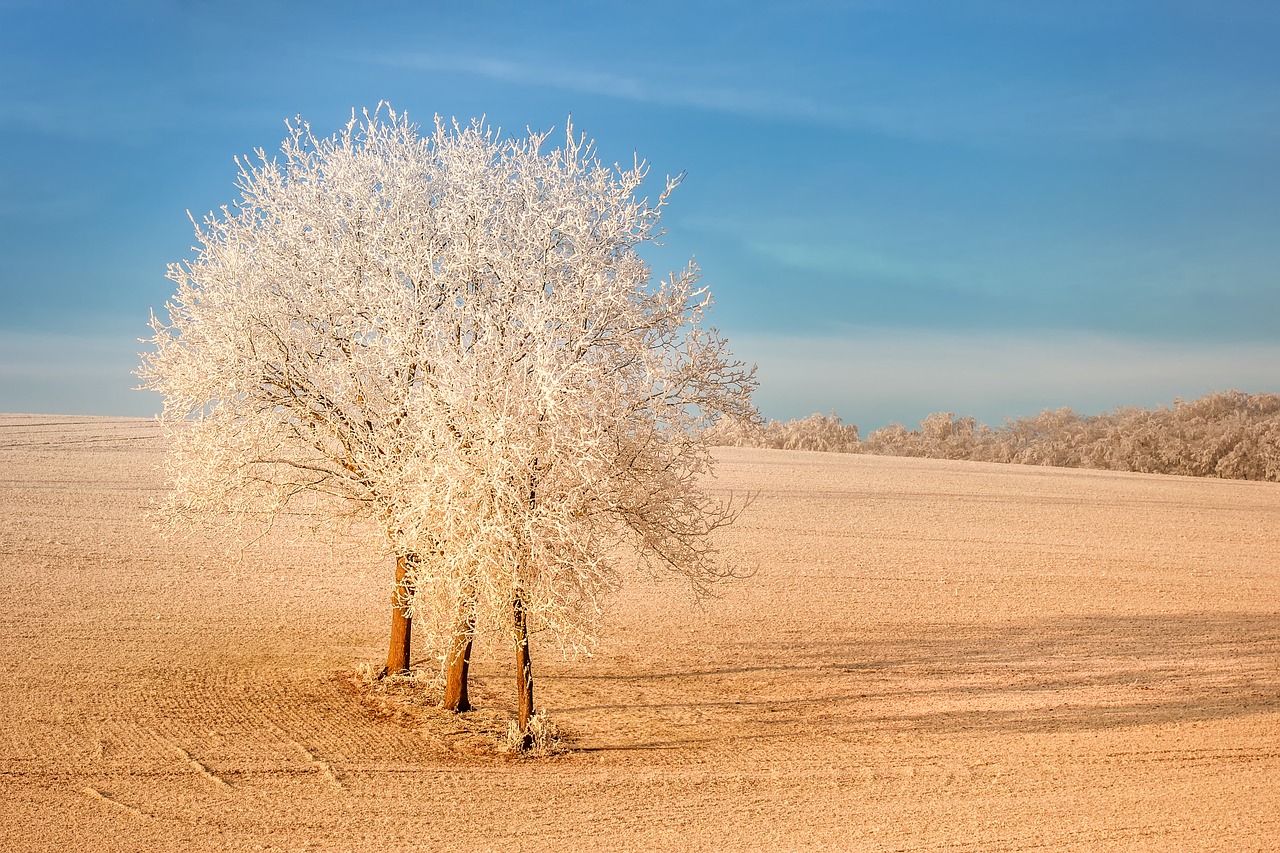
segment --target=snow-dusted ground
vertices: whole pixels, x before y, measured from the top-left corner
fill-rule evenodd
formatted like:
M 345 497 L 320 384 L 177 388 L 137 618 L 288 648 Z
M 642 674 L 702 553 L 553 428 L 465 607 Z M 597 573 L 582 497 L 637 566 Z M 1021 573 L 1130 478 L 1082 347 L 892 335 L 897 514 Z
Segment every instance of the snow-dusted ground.
M 1280 484 L 758 450 L 722 450 L 718 488 L 759 492 L 724 547 L 758 574 L 699 609 L 673 588 L 636 583 L 620 594 L 596 658 L 567 662 L 534 644 L 538 700 L 574 739 L 574 753 L 516 762 L 428 718 L 373 714 L 341 676 L 384 652 L 391 567 L 324 540 L 303 547 L 276 536 L 233 559 L 212 542 L 164 542 L 150 528 L 144 509 L 159 487 L 160 438 L 149 421 L 0 415 L 0 849 L 434 849 L 1273 850 L 1280 825 Z M 511 707 L 514 691 L 505 651 L 490 642 L 480 649 L 474 694 L 487 709 Z

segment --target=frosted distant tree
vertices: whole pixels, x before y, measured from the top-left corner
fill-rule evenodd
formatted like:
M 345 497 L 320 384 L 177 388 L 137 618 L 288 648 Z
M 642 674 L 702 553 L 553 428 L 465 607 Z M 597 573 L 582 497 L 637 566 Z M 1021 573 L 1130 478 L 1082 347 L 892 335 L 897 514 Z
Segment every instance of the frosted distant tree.
M 520 729 L 525 732 L 534 709 L 529 635 L 541 629 L 569 648 L 588 647 L 606 595 L 617 585 L 617 546 L 631 545 L 651 568 L 683 575 L 698 593 L 731 572 L 715 556 L 708 534 L 734 517 L 736 509 L 698 487 L 712 463 L 704 433 L 722 417 L 753 420 L 754 371 L 732 357 L 723 338 L 703 321 L 711 299 L 694 266 L 657 281 L 636 250 L 660 237 L 659 217 L 679 179 L 669 179 L 655 203 L 638 197 L 646 166 L 605 168 L 588 142 L 568 128 L 563 147 L 544 151 L 546 134 L 502 140 L 483 124 L 441 123 L 426 137 L 394 110 L 380 108 L 331 138 L 317 139 L 306 124 L 292 123 L 279 162 L 258 151 L 254 163 L 241 163 L 238 203 L 198 225 L 199 255 L 168 270 L 177 287 L 165 321 L 152 317 L 154 352 L 143 356 L 142 387 L 161 392 L 170 440 L 168 516 L 177 524 L 268 522 L 299 495 L 319 496 L 326 517 L 354 516 L 376 524 L 397 562 L 386 673 L 408 669 L 411 628 L 444 654 L 447 708 L 468 709 L 467 669 L 474 637 L 498 630 L 515 649 Z

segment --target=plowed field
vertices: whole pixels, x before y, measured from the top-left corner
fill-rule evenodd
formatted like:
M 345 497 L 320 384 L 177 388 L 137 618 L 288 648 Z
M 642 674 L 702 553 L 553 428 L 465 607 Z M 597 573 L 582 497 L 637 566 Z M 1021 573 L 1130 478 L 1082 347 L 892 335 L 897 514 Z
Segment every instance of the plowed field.
M 231 559 L 213 542 L 165 540 L 151 528 L 145 509 L 160 488 L 161 439 L 151 421 L 0 415 L 0 848 L 7 850 L 511 850 L 1278 850 L 1280 834 L 1280 485 L 965 463 L 755 450 L 723 450 L 715 488 L 757 495 L 722 547 L 757 574 L 699 607 L 677 587 L 637 581 L 619 593 L 596 657 L 569 661 L 534 645 L 537 699 L 571 739 L 571 752 L 541 759 L 512 760 L 475 730 L 363 703 L 347 675 L 384 655 L 392 565 L 327 540 L 301 547 L 276 536 Z M 473 691 L 478 718 L 511 710 L 515 693 L 504 648 L 479 648 Z

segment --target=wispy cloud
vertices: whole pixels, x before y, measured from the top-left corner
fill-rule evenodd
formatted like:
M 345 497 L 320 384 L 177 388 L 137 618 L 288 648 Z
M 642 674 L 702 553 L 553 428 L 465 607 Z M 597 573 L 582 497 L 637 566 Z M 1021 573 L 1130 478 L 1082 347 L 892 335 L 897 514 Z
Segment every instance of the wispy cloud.
M 0 337 L 0 413 L 91 414 L 129 416 L 147 416 L 159 410 L 157 395 L 132 391 L 138 383 L 132 372 L 139 363 L 138 354 L 146 347 L 128 335 L 84 335 L 5 331 Z
M 59 187 L 52 190 L 45 186 L 33 186 L 27 181 L 18 182 L 0 173 L 0 219 L 20 219 L 24 221 L 54 221 L 83 216 L 97 209 L 103 202 L 102 194 L 79 189 L 71 190 Z
M 745 244 L 744 248 L 794 270 L 838 277 L 852 281 L 868 279 L 879 281 L 920 282 L 943 282 L 958 286 L 965 283 L 969 272 L 959 264 L 912 257 L 900 256 L 848 243 L 828 242 L 772 241 L 764 240 Z
M 756 117 L 803 119 L 823 124 L 844 124 L 844 110 L 820 100 L 775 88 L 719 85 L 696 80 L 696 75 L 669 80 L 658 76 L 645 78 L 581 66 L 560 65 L 544 62 L 518 62 L 505 59 L 429 53 L 368 54 L 362 58 L 371 63 L 403 70 L 464 74 L 506 83 L 553 88 L 564 91 L 604 96 L 648 104 L 689 107 Z
M 767 416 L 786 418 L 833 410 L 868 430 L 893 420 L 913 425 L 931 412 L 948 410 L 998 425 L 1003 418 L 1032 414 L 1045 408 L 1067 406 L 1088 414 L 1126 405 L 1152 406 L 1169 403 L 1176 397 L 1191 399 L 1215 390 L 1280 391 L 1280 344 L 1176 343 L 1069 332 L 1035 334 L 934 332 L 914 329 L 851 328 L 839 336 L 736 335 L 730 340 L 737 355 L 760 364 L 760 404 Z
M 462 74 L 514 85 L 551 88 L 654 105 L 691 108 L 774 121 L 796 121 L 832 129 L 869 131 L 894 137 L 1003 146 L 1012 140 L 1033 139 L 1054 143 L 1188 140 L 1200 144 L 1233 146 L 1280 137 L 1280 105 L 1251 88 L 1230 85 L 1227 81 L 1182 77 L 1086 83 L 1068 76 L 1029 78 L 975 76 L 937 65 L 907 70 L 886 59 L 851 59 L 845 64 L 793 74 L 785 67 L 740 67 L 732 84 L 722 83 L 725 73 L 705 74 L 695 67 L 656 70 L 644 77 L 590 66 L 439 53 L 402 52 L 360 56 L 367 63 L 409 71 Z

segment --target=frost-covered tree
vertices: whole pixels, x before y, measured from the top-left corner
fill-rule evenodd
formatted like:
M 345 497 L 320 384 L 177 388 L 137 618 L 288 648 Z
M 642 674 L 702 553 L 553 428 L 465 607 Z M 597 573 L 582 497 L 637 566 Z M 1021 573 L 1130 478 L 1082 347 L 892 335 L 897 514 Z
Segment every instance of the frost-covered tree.
M 845 424 L 839 416 L 833 412 L 827 415 L 815 413 L 805 418 L 783 422 L 771 420 L 762 425 L 753 421 L 723 419 L 712 429 L 708 431 L 708 440 L 714 445 L 850 453 L 857 453 L 862 449 L 856 424 Z
M 589 143 L 568 128 L 563 147 L 545 151 L 546 134 L 504 140 L 482 124 L 437 123 L 425 136 L 403 116 L 381 107 L 332 138 L 316 138 L 305 123 L 292 124 L 279 159 L 241 163 L 238 203 L 198 225 L 199 255 L 168 270 L 177 287 L 165 321 L 152 317 L 154 352 L 143 356 L 142 386 L 161 392 L 171 443 L 168 518 L 233 524 L 270 521 L 297 496 L 318 496 L 326 518 L 347 515 L 373 522 L 397 562 L 387 672 L 407 669 L 411 627 L 444 655 L 447 707 L 467 709 L 466 676 L 473 637 L 498 630 L 514 647 L 522 731 L 534 712 L 529 632 L 542 629 L 570 649 L 588 646 L 605 597 L 616 586 L 619 546 L 631 546 L 649 567 L 684 575 L 699 593 L 731 571 L 716 560 L 708 535 L 736 512 L 698 487 L 711 462 L 705 431 L 723 417 L 753 420 L 754 371 L 732 357 L 723 338 L 703 321 L 710 299 L 693 266 L 658 280 L 637 251 L 660 236 L 659 217 L 678 180 L 668 179 L 656 203 L 639 196 L 646 166 L 605 168 Z

